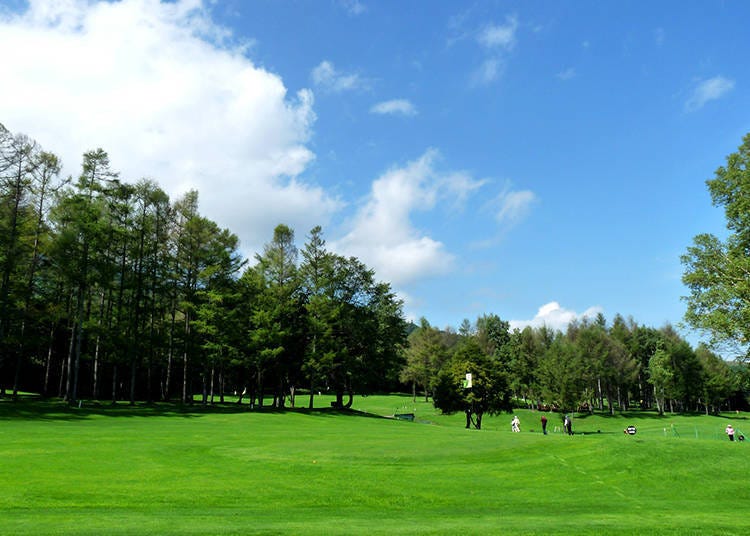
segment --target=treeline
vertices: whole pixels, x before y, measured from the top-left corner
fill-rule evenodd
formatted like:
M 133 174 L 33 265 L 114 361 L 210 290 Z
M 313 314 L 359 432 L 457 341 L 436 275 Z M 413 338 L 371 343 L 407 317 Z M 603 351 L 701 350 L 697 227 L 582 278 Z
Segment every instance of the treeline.
M 483 315 L 473 324 L 466 320 L 458 331 L 434 328 L 423 318 L 418 326 L 405 323 L 401 301 L 361 261 L 327 251 L 321 227 L 312 228 L 301 251 L 296 248 L 294 230 L 281 224 L 252 264 L 240 256 L 237 237 L 200 214 L 195 190 L 174 201 L 153 181 L 121 182 L 102 149 L 84 153 L 79 177 L 60 178 L 60 160 L 27 137 L 11 133 L 0 124 L 0 397 L 26 390 L 75 402 L 82 398 L 102 400 L 178 400 L 189 404 L 200 394 L 204 403 L 224 400 L 225 393 L 237 394 L 241 403 L 282 407 L 304 391 L 310 408 L 318 391 L 335 394 L 334 406 L 349 406 L 354 392 L 392 391 L 412 387 L 445 411 L 465 411 L 468 424 L 481 425 L 481 415 L 509 409 L 513 403 L 564 410 L 624 411 L 634 406 L 669 411 L 716 411 L 744 406 L 750 382 L 746 365 L 730 365 L 702 345 L 695 350 L 673 328 L 647 328 L 617 315 L 609 326 L 603 316 L 574 322 L 563 333 L 545 327 L 514 330 L 496 315 Z
M 609 326 L 602 314 L 594 318 L 571 322 L 564 333 L 544 327 L 511 330 L 509 324 L 495 315 L 484 315 L 473 324 L 466 319 L 458 332 L 438 329 L 422 318 L 418 328 L 410 334 L 406 365 L 401 374 L 401 380 L 411 384 L 414 396 L 433 397 L 436 406 L 448 411 L 463 411 L 467 413 L 467 427 L 470 418 L 481 421 L 481 414 L 506 410 L 513 399 L 527 406 L 564 411 L 619 411 L 633 408 L 656 409 L 661 413 L 701 411 L 714 414 L 721 409 L 744 408 L 750 383 L 747 368 L 739 364 L 732 366 L 703 345 L 694 350 L 670 325 L 659 330 L 643 326 L 617 315 Z M 474 377 L 474 390 L 464 388 L 460 384 L 467 372 Z M 483 381 L 493 385 L 491 392 L 483 392 Z
M 118 400 L 179 400 L 190 403 L 200 393 L 204 402 L 223 401 L 225 392 L 236 392 L 250 404 L 283 407 L 303 387 L 309 395 L 310 407 L 317 391 L 335 392 L 337 405 L 346 406 L 354 391 L 396 389 L 406 333 L 400 302 L 386 283 L 376 282 L 374 273 L 358 260 L 327 252 L 320 227 L 313 228 L 299 260 L 293 230 L 281 224 L 252 265 L 240 257 L 237 237 L 200 214 L 195 190 L 174 202 L 155 182 L 143 179 L 135 184 L 122 183 L 102 149 L 84 153 L 79 178 L 62 179 L 60 160 L 26 136 L 11 133 L 0 124 L 0 395 L 26 390 L 75 402 L 82 398 Z

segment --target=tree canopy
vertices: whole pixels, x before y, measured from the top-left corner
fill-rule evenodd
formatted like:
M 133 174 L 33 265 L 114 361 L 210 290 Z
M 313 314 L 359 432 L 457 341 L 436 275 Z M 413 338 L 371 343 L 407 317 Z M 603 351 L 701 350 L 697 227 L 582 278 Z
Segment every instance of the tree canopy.
M 708 180 L 707 184 L 714 206 L 723 207 L 728 235 L 723 239 L 708 233 L 698 235 L 681 259 L 685 268 L 683 281 L 688 288 L 686 320 L 691 326 L 709 333 L 714 343 L 727 343 L 737 346 L 746 356 L 750 337 L 750 134 L 747 134 L 737 151 L 728 156 L 725 165 L 718 168 L 713 179 Z

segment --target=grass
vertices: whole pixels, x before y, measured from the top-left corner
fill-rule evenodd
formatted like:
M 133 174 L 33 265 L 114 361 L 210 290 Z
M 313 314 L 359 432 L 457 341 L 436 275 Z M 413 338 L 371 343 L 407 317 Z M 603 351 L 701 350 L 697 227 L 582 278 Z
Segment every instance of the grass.
M 4 534 L 615 534 L 738 534 L 749 530 L 750 488 L 747 484 L 750 441 L 730 443 L 722 433 L 727 422 L 748 433 L 748 415 L 658 417 L 640 412 L 625 416 L 574 416 L 574 437 L 556 433 L 544 436 L 539 432 L 538 413 L 519 409 L 523 433 L 510 433 L 510 414 L 487 418 L 482 431 L 464 430 L 463 415 L 441 416 L 427 403 L 397 396 L 356 397 L 352 413 L 325 411 L 252 412 L 229 405 L 218 408 L 182 408 L 170 405 L 68 408 L 53 401 L 0 401 L 0 532 Z M 373 417 L 414 412 L 416 423 Z M 622 429 L 633 422 L 638 428 L 637 436 L 624 436 Z M 551 414 L 550 429 L 558 424 L 559 415 Z

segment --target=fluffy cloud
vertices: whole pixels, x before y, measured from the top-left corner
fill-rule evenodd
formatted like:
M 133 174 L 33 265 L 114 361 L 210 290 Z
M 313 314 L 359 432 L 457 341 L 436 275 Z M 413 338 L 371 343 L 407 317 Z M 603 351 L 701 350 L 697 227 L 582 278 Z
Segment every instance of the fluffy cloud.
M 722 97 L 734 88 L 735 82 L 732 80 L 721 76 L 717 76 L 712 78 L 701 81 L 695 86 L 685 104 L 686 111 L 695 111 L 703 107 L 707 102 L 718 99 Z
M 388 281 L 397 286 L 404 285 L 417 279 L 448 272 L 453 268 L 454 258 L 442 243 L 424 234 L 413 226 L 410 215 L 414 212 L 432 210 L 440 200 L 447 198 L 449 194 L 464 198 L 481 185 L 481 181 L 474 181 L 462 173 L 442 174 L 435 170 L 435 162 L 438 157 L 437 151 L 429 150 L 418 159 L 402 167 L 391 169 L 374 181 L 369 196 L 355 217 L 350 232 L 332 245 L 335 250 L 360 258 L 369 266 L 375 269 L 380 279 Z
M 144 175 L 154 177 L 174 198 L 190 188 L 199 189 L 201 212 L 239 234 L 245 249 L 254 248 L 270 237 L 273 226 L 280 221 L 304 228 L 326 223 L 341 204 L 318 187 L 296 179 L 315 156 L 306 146 L 315 120 L 312 93 L 305 89 L 290 97 L 280 77 L 254 65 L 246 56 L 247 47 L 233 43 L 230 31 L 214 23 L 200 0 L 164 2 L 157 0 L 126 0 L 111 2 L 32 0 L 24 13 L 0 15 L 0 50 L 23 50 L 22 54 L 4 54 L 3 82 L 0 86 L 0 116 L 9 130 L 26 133 L 63 158 L 66 173 L 77 174 L 83 152 L 100 146 L 109 152 L 113 167 L 127 180 L 136 180 Z
M 403 99 L 395 99 L 393 100 L 383 101 L 372 106 L 370 110 L 371 113 L 386 115 L 399 115 L 411 116 L 416 115 L 417 111 L 413 104 L 409 100 Z
M 536 327 L 546 326 L 551 329 L 564 331 L 571 322 L 585 318 L 593 319 L 598 314 L 604 311 L 600 306 L 594 306 L 579 314 L 574 311 L 563 308 L 558 302 L 553 301 L 541 306 L 532 320 L 510 320 L 511 329 L 522 329 L 527 326 Z
M 311 75 L 312 80 L 316 87 L 328 92 L 337 93 L 366 88 L 368 83 L 356 74 L 345 74 L 337 70 L 331 61 L 324 60 L 312 70 Z

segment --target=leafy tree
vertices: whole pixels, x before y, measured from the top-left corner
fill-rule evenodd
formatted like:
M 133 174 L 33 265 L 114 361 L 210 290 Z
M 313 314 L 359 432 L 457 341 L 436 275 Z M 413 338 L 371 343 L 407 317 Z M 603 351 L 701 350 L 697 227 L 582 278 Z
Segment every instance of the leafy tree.
M 105 228 L 106 195 L 109 188 L 113 183 L 117 184 L 117 173 L 111 170 L 108 154 L 100 148 L 83 154 L 82 172 L 73 191 L 67 191 L 53 213 L 57 228 L 56 249 L 59 268 L 75 292 L 75 302 L 73 312 L 74 328 L 71 347 L 73 351 L 68 361 L 67 371 L 66 398 L 72 403 L 77 400 L 79 373 L 83 349 L 84 328 L 88 320 L 90 311 L 86 306 L 91 288 L 96 282 L 98 274 L 96 268 L 106 235 Z
M 735 393 L 739 385 L 738 377 L 724 360 L 714 353 L 704 344 L 700 344 L 696 350 L 695 354 L 702 367 L 703 375 L 702 388 L 703 386 L 703 396 L 706 414 L 714 413 L 718 413 L 722 403 Z
M 566 412 L 574 410 L 584 399 L 584 394 L 586 386 L 586 369 L 580 353 L 575 344 L 566 337 L 558 335 L 552 341 L 546 349 L 540 360 L 538 372 L 540 386 L 543 398 L 552 405 Z
M 434 406 L 447 414 L 463 411 L 466 417 L 466 428 L 473 426 L 477 429 L 481 429 L 482 419 L 485 414 L 494 415 L 502 411 L 510 411 L 510 389 L 506 373 L 502 371 L 497 361 L 490 358 L 474 338 L 467 338 L 461 343 L 452 357 L 439 373 L 436 382 L 433 397 Z M 471 374 L 472 387 L 464 387 L 467 372 Z
M 304 260 L 300 268 L 307 318 L 307 342 L 303 369 L 311 385 L 310 405 L 316 385 L 322 385 L 336 393 L 336 407 L 347 407 L 351 405 L 354 391 L 367 392 L 395 385 L 402 362 L 402 349 L 406 342 L 406 325 L 403 319 L 402 304 L 392 292 L 388 284 L 375 282 L 374 272 L 354 257 L 347 258 L 326 251 L 321 228 L 316 226 L 311 232 L 303 254 Z M 344 396 L 348 394 L 348 401 L 344 403 Z
M 728 236 L 724 241 L 712 234 L 700 234 L 694 238 L 693 244 L 681 258 L 685 271 L 682 280 L 691 292 L 686 298 L 687 304 L 686 321 L 692 326 L 710 333 L 713 343 L 728 343 L 740 346 L 746 353 L 750 339 L 750 253 L 750 171 L 750 132 L 744 138 L 737 152 L 730 154 L 726 160 L 726 165 L 718 168 L 713 179 L 706 181 L 714 206 L 724 208 Z
M 427 319 L 422 317 L 418 328 L 408 335 L 408 346 L 406 352 L 406 363 L 400 374 L 401 381 L 412 384 L 413 390 L 413 397 L 416 401 L 416 387 L 421 386 L 426 401 L 428 401 L 430 389 L 437 374 L 449 357 L 449 352 L 439 330 L 430 325 Z
M 673 394 L 674 384 L 674 373 L 671 364 L 671 356 L 661 345 L 655 352 L 649 361 L 649 381 L 654 387 L 655 398 L 659 415 L 663 415 L 665 411 L 666 400 Z
M 492 314 L 480 316 L 476 322 L 476 336 L 479 343 L 483 350 L 486 354 L 500 359 L 507 365 L 510 356 L 504 353 L 511 338 L 510 333 L 510 324 L 506 321 L 501 320 L 498 315 Z
M 264 380 L 269 380 L 274 388 L 274 405 L 283 406 L 287 389 L 296 385 L 301 379 L 298 375 L 302 365 L 301 361 L 304 354 L 302 332 L 302 298 L 297 263 L 298 251 L 294 243 L 294 231 L 286 225 L 280 224 L 274 230 L 273 240 L 264 246 L 263 255 L 256 255 L 257 264 L 255 268 L 262 277 L 265 283 L 264 290 L 260 297 L 260 307 L 255 310 L 252 338 L 255 346 L 257 359 L 256 368 L 258 404 L 262 407 L 263 399 Z
M 532 328 L 528 326 L 521 330 L 515 329 L 511 335 L 509 344 L 511 359 L 509 366 L 511 385 L 515 394 L 525 400 L 535 400 L 538 404 L 540 400 L 538 374 L 539 360 L 544 351 L 540 339 Z
M 22 301 L 23 286 L 19 284 L 19 268 L 22 274 L 28 259 L 28 243 L 24 239 L 27 224 L 33 213 L 30 209 L 30 200 L 34 173 L 38 165 L 38 148 L 35 142 L 24 135 L 13 135 L 0 123 L 0 386 L 4 386 L 1 377 L 4 363 L 11 352 L 12 343 L 9 336 L 13 328 L 12 321 L 21 318 L 17 305 Z M 17 342 L 23 341 L 20 337 Z

